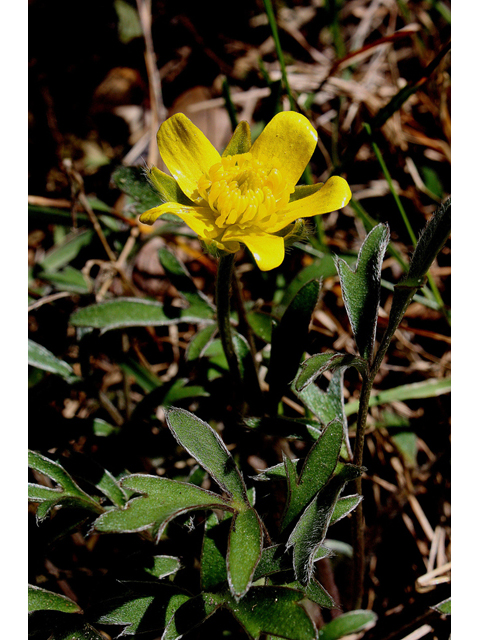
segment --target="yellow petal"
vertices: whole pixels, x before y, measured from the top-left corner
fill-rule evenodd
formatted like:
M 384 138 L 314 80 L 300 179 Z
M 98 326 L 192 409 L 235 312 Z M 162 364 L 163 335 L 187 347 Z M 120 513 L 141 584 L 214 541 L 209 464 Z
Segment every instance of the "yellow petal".
M 277 267 L 283 262 L 285 253 L 283 238 L 255 229 L 239 231 L 235 234 L 232 230 L 227 230 L 222 238 L 222 242 L 235 240 L 246 245 L 251 252 L 259 268 L 263 271 L 267 271 Z
M 277 114 L 268 124 L 252 146 L 251 151 L 253 157 L 260 161 L 268 168 L 278 168 L 288 185 L 291 192 L 305 170 L 316 146 L 318 136 L 315 130 L 304 115 L 290 111 Z
M 205 207 L 192 207 L 173 202 L 169 202 L 151 209 L 143 213 L 140 217 L 140 222 L 146 224 L 152 224 L 160 216 L 167 213 L 171 213 L 176 215 L 182 219 L 199 237 L 206 238 L 213 232 L 219 233 L 213 222 L 211 210 Z
M 347 182 L 342 178 L 337 176 L 333 176 L 316 192 L 304 198 L 290 202 L 279 214 L 279 218 L 276 224 L 269 226 L 266 230 L 272 234 L 298 219 L 324 214 L 344 207 L 351 200 L 351 192 Z
M 185 115 L 180 113 L 173 116 L 162 124 L 157 134 L 157 141 L 161 157 L 184 193 L 191 199 L 196 189 L 199 178 L 207 172 L 213 164 L 220 162 L 221 156 L 205 136 Z

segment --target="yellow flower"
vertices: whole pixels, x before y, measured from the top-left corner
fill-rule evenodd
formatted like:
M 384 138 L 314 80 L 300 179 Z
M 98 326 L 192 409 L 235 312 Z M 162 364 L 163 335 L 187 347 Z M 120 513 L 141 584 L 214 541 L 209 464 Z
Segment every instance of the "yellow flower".
M 200 130 L 184 114 L 176 114 L 162 124 L 157 135 L 159 151 L 173 178 L 153 166 L 148 176 L 165 203 L 141 214 L 140 221 L 151 225 L 161 214 L 173 213 L 182 219 L 206 244 L 229 253 L 237 252 L 241 243 L 248 247 L 261 270 L 266 271 L 279 266 L 284 259 L 285 239 L 292 231 L 296 220 L 334 211 L 346 205 L 351 197 L 349 186 L 343 178 L 335 176 L 323 183 L 311 186 L 295 187 L 312 155 L 317 143 L 317 133 L 305 116 L 294 112 L 281 112 L 274 117 L 252 145 L 248 123 L 240 122 L 222 157 Z

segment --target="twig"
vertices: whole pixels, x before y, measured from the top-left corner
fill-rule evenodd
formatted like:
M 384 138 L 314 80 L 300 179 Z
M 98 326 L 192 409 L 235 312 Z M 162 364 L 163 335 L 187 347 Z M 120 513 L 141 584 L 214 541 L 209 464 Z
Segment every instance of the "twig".
M 166 119 L 167 112 L 163 102 L 160 74 L 157 65 L 151 30 L 152 23 L 151 6 L 151 0 L 137 0 L 137 7 L 144 37 L 145 45 L 145 61 L 147 72 L 152 113 L 150 146 L 148 156 L 149 165 L 157 163 L 158 154 L 156 136 L 159 125 Z
M 58 299 L 66 297 L 71 297 L 72 293 L 63 291 L 65 292 L 60 292 L 53 294 L 45 296 L 28 306 L 28 311 L 31 311 L 44 305 L 45 304 L 52 302 Z

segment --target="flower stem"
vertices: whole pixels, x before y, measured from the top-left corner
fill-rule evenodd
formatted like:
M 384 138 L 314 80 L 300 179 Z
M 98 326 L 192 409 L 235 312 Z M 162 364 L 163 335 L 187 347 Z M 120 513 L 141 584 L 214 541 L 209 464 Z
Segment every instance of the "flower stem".
M 218 327 L 223 348 L 234 385 L 238 389 L 241 384 L 241 377 L 237 358 L 234 347 L 230 321 L 230 295 L 235 254 L 230 254 L 222 255 L 219 259 L 216 283 L 216 295 L 217 317 Z

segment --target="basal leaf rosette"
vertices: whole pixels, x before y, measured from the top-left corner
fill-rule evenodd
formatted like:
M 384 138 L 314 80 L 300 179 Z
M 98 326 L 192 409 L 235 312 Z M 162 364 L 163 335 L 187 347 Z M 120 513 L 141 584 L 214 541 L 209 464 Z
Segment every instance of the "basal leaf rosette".
M 151 224 L 162 214 L 175 213 L 196 233 L 209 249 L 230 253 L 236 252 L 242 243 L 247 246 L 261 270 L 266 271 L 279 266 L 284 259 L 286 243 L 301 225 L 299 220 L 339 209 L 345 206 L 351 198 L 350 188 L 343 178 L 334 175 L 324 184 L 295 187 L 312 155 L 317 143 L 317 133 L 305 116 L 294 112 L 281 112 L 274 117 L 252 145 L 249 126 L 245 121 L 239 124 L 222 157 L 200 130 L 184 114 L 176 114 L 162 124 L 157 135 L 159 151 L 174 180 L 154 166 L 149 172 L 149 179 L 166 202 L 143 213 L 140 218 L 141 223 Z M 171 194 L 177 194 L 174 201 Z

